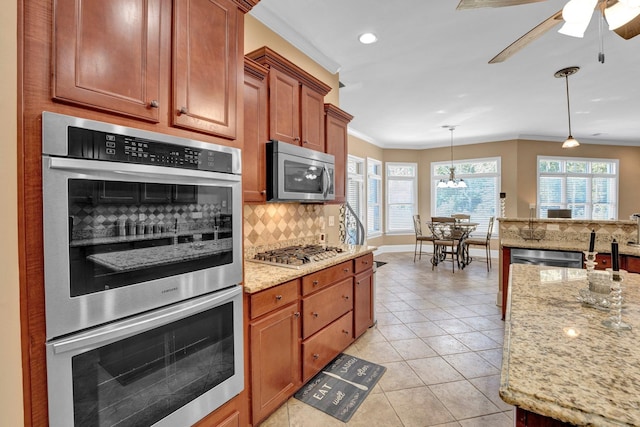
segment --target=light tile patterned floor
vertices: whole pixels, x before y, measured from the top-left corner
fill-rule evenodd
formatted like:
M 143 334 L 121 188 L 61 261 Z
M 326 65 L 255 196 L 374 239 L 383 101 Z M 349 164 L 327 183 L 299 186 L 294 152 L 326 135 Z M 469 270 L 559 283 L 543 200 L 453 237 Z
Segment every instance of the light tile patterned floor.
M 508 427 L 513 426 L 513 408 L 502 401 L 498 394 L 504 328 L 499 309 L 495 304 L 498 285 L 497 261 L 489 274 L 484 259 L 478 259 L 463 270 L 452 272 L 448 262 L 432 271 L 428 254 L 414 264 L 412 253 L 394 253 L 375 256 L 376 260 L 389 262 L 377 270 L 376 326 L 370 329 L 344 352 L 386 366 L 387 370 L 377 385 L 349 422 L 348 426 L 415 427 L 419 426 Z M 345 424 L 295 399 L 291 398 L 269 418 L 262 423 L 260 427 L 309 427 L 344 426 Z

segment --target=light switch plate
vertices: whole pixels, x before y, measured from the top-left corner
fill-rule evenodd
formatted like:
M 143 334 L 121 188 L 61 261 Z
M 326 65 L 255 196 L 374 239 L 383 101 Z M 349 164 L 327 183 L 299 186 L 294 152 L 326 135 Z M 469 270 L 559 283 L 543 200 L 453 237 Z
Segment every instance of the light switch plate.
M 335 217 L 333 216 L 329 216 L 328 219 L 329 226 L 334 226 L 335 224 Z
M 559 224 L 547 224 L 547 230 L 550 231 L 559 231 Z

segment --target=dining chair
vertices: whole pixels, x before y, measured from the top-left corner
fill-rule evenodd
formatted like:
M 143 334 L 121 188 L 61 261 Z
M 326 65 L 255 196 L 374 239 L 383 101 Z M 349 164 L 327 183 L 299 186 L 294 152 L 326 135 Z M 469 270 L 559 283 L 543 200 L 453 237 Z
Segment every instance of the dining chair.
M 460 230 L 455 228 L 456 219 L 452 217 L 433 217 L 430 225 L 434 238 L 433 242 L 434 248 L 434 256 L 432 259 L 432 271 L 439 262 L 447 260 L 447 255 L 451 255 L 452 267 L 453 272 L 455 272 L 455 265 L 460 266 L 459 254 L 460 248 Z
M 490 243 L 495 217 L 490 217 L 488 225 L 488 229 L 487 233 L 486 238 L 467 238 L 464 242 L 468 250 L 469 246 L 483 246 L 486 252 L 487 266 L 487 271 L 489 271 L 491 267 L 491 262 Z
M 414 263 L 418 252 L 418 243 L 420 247 L 419 258 L 417 259 L 421 260 L 423 242 L 433 241 L 433 236 L 427 235 L 422 234 L 420 214 L 413 215 L 414 226 L 416 241 L 415 240 L 414 256 Z

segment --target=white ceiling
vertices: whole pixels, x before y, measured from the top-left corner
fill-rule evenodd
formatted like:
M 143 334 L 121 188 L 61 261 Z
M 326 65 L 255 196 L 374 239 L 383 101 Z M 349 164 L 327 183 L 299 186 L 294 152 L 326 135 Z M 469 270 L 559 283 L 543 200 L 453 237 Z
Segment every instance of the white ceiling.
M 346 86 L 340 90 L 340 107 L 354 116 L 349 132 L 384 148 L 425 148 L 449 145 L 451 132 L 441 126 L 457 125 L 454 135 L 455 145 L 520 138 L 563 141 L 568 133 L 565 79 L 553 77 L 556 71 L 569 66 L 580 66 L 580 71 L 569 78 L 572 134 L 582 143 L 640 145 L 640 36 L 626 41 L 604 27 L 605 64 L 598 63 L 599 44 L 598 13 L 594 14 L 584 38 L 574 38 L 557 33 L 557 26 L 503 63 L 488 64 L 489 60 L 516 39 L 563 7 L 567 0 L 554 0 L 519 6 L 456 11 L 458 0 L 261 0 L 251 14 L 333 73 L 339 71 L 340 81 Z M 368 31 L 376 32 L 380 41 L 372 45 L 361 45 L 357 39 L 358 35 Z

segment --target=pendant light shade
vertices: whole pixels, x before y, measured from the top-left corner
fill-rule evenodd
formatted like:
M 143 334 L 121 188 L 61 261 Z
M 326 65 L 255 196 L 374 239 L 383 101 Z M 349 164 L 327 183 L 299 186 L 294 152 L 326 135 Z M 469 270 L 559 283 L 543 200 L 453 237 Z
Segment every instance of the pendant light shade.
M 580 68 L 576 66 L 571 67 L 567 67 L 558 71 L 553 75 L 557 78 L 560 78 L 564 77 L 566 84 L 567 108 L 568 118 L 568 126 L 569 134 L 566 140 L 562 143 L 562 148 L 574 148 L 579 146 L 581 144 L 572 136 L 571 127 L 570 102 L 569 91 L 568 76 L 576 73 Z
M 451 155 L 451 166 L 449 169 L 449 178 L 447 182 L 443 179 L 440 180 L 437 186 L 439 188 L 466 188 L 467 186 L 463 179 L 455 179 L 455 168 L 453 165 L 453 132 L 456 126 L 446 125 L 442 127 L 450 129 L 451 135 L 450 149 Z

